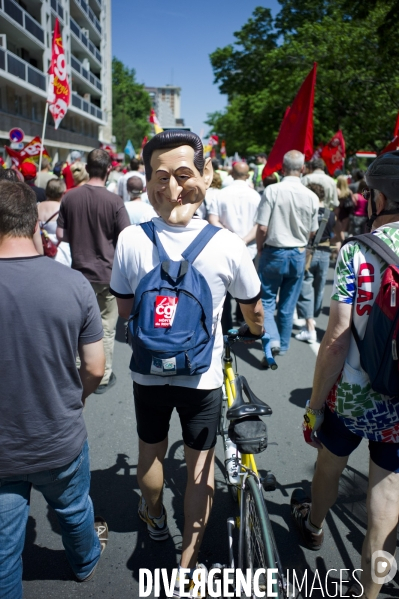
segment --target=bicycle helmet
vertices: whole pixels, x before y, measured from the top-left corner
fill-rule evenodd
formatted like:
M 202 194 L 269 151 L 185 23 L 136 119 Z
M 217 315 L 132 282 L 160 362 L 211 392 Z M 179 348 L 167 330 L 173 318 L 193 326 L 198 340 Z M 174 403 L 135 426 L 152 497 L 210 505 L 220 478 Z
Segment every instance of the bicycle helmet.
M 384 210 L 377 215 L 376 210 L 376 204 L 374 194 L 371 194 L 371 200 L 372 214 L 367 223 L 367 225 L 370 229 L 377 216 L 394 214 L 399 213 L 399 150 L 379 155 L 372 163 L 367 170 L 365 176 L 365 180 L 369 188 L 379 190 L 385 197 L 398 204 L 397 208 L 388 210 Z

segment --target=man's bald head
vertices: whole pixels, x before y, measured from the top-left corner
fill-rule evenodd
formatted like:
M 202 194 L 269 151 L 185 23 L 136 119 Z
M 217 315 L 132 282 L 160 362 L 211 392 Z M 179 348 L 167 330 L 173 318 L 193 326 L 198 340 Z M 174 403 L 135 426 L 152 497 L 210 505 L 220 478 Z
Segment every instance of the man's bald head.
M 305 157 L 302 153 L 296 150 L 291 150 L 284 155 L 283 162 L 283 170 L 285 175 L 299 176 L 302 170 L 304 165 Z
M 232 173 L 231 173 L 234 180 L 247 180 L 249 171 L 249 167 L 246 163 L 242 162 L 238 162 L 233 165 L 232 169 Z
M 139 197 L 143 191 L 143 182 L 141 178 L 137 176 L 133 176 L 128 179 L 126 186 L 127 184 L 127 192 L 133 197 Z

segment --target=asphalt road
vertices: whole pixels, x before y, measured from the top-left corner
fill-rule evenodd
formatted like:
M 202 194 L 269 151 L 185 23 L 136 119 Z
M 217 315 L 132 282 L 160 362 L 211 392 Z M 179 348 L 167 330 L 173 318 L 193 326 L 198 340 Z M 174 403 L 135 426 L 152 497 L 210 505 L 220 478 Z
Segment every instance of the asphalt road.
M 139 493 L 136 477 L 137 453 L 137 439 L 131 381 L 128 368 L 130 351 L 123 338 L 123 325 L 119 321 L 114 361 L 117 385 L 102 396 L 93 395 L 88 399 L 85 413 L 90 445 L 92 476 L 91 494 L 96 512 L 107 520 L 110 533 L 108 546 L 102 557 L 93 581 L 82 585 L 74 582 L 63 551 L 58 523 L 41 495 L 33 490 L 24 554 L 24 599 L 116 598 L 123 599 L 139 597 L 139 568 L 173 568 L 179 560 L 183 522 L 183 498 L 185 483 L 185 469 L 179 422 L 174 415 L 171 425 L 168 452 L 165 465 L 166 483 L 164 498 L 171 535 L 168 541 L 159 544 L 148 539 L 145 525 L 137 517 Z M 331 569 L 327 591 L 330 596 L 345 596 L 348 585 L 342 584 L 342 595 L 339 589 L 340 573 L 343 580 L 347 580 L 354 569 L 360 567 L 360 552 L 366 528 L 366 497 L 368 462 L 368 449 L 364 441 L 351 457 L 342 479 L 338 501 L 327 518 L 324 544 L 321 552 L 311 552 L 303 547 L 291 521 L 289 503 L 292 490 L 299 486 L 309 491 L 317 451 L 304 444 L 301 429 L 303 409 L 310 394 L 316 356 L 309 345 L 293 340 L 289 352 L 278 360 L 278 371 L 264 371 L 258 366 L 262 353 L 260 344 L 238 347 L 238 371 L 246 376 L 254 392 L 273 408 L 273 415 L 268 419 L 269 447 L 257 460 L 259 468 L 273 471 L 278 481 L 277 490 L 267 493 L 267 503 L 283 565 L 289 570 L 291 579 L 294 568 L 300 581 L 307 570 L 308 588 L 296 597 L 326 597 L 325 574 Z M 219 438 L 217 448 L 216 492 L 213 509 L 200 553 L 200 560 L 209 567 L 215 563 L 228 563 L 226 518 L 236 514 L 236 505 L 232 502 L 219 467 L 223 459 L 221 443 Z M 325 306 L 318 322 L 319 342 L 327 325 L 331 280 L 325 291 Z M 399 597 L 398 574 L 396 579 L 384 587 L 380 598 Z M 316 569 L 320 576 L 323 592 L 315 575 Z

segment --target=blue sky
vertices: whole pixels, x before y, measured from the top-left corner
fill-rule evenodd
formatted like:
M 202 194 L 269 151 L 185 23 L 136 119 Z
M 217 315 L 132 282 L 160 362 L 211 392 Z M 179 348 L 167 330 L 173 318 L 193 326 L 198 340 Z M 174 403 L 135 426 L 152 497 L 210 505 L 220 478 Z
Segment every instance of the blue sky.
M 220 94 L 217 86 L 213 84 L 213 73 L 208 55 L 218 47 L 222 47 L 234 41 L 233 33 L 241 28 L 250 17 L 256 6 L 269 6 L 274 14 L 280 9 L 277 0 L 203 0 L 195 2 L 191 0 L 112 0 L 112 40 L 113 54 L 130 68 L 135 68 L 137 81 L 149 86 L 158 86 L 168 84 L 178 85 L 182 88 L 181 97 L 181 116 L 185 119 L 186 125 L 199 134 L 202 128 L 206 134 L 208 129 L 204 122 L 208 113 L 223 109 L 226 104 L 226 97 Z

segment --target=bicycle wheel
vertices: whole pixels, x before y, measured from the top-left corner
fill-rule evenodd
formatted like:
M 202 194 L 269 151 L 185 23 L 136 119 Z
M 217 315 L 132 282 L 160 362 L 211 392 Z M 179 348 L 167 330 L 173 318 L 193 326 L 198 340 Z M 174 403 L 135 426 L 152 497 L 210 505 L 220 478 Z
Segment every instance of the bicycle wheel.
M 264 592 L 271 591 L 277 594 L 278 599 L 283 599 L 285 594 L 280 576 L 274 573 L 273 578 L 277 579 L 277 583 L 273 584 L 271 589 L 267 589 L 267 570 L 273 568 L 278 568 L 275 552 L 272 534 L 269 534 L 268 517 L 267 510 L 262 493 L 258 486 L 256 479 L 252 476 L 248 476 L 246 483 L 244 514 L 244 526 L 245 552 L 244 556 L 245 562 L 245 568 L 251 569 L 251 597 L 255 599 L 258 589 L 254 588 L 253 579 L 255 572 L 259 569 L 265 569 L 265 573 L 260 576 L 258 580 L 259 590 Z

